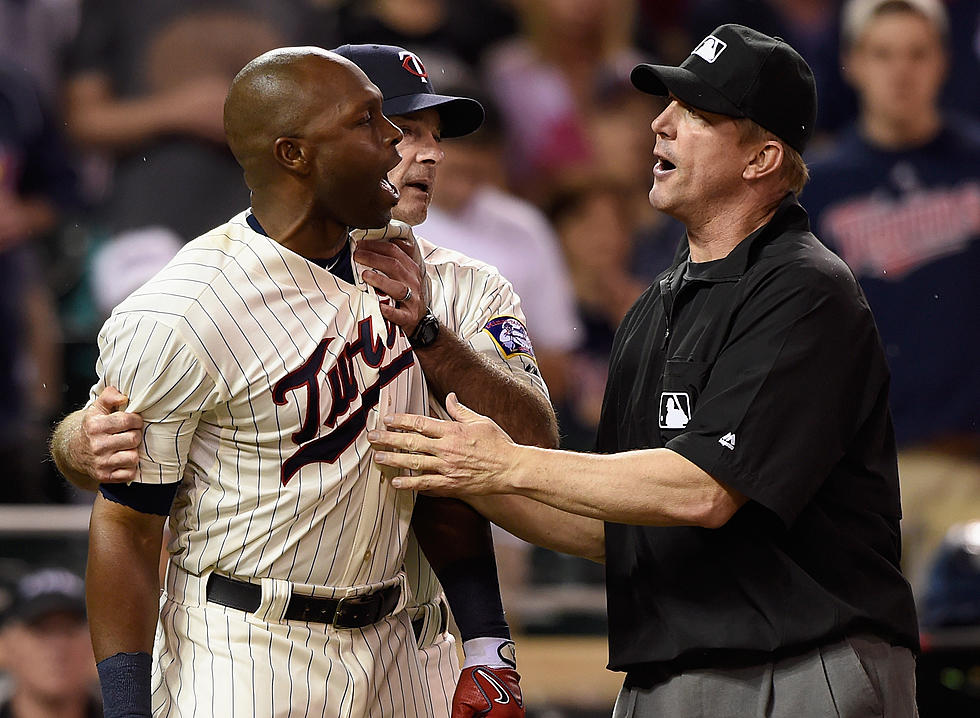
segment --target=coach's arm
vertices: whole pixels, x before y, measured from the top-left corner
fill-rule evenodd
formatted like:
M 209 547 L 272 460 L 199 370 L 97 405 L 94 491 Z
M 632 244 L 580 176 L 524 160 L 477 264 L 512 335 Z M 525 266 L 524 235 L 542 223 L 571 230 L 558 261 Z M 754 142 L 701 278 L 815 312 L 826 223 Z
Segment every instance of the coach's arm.
M 430 347 L 414 350 L 433 394 L 442 397 L 453 391 L 461 402 L 494 420 L 515 443 L 554 449 L 558 446 L 557 423 L 552 405 L 543 394 L 507 375 L 443 325 L 436 340 Z M 465 498 L 482 515 L 513 534 L 538 545 L 598 561 L 604 561 L 604 527 L 603 522 L 572 514 L 525 497 L 497 495 Z M 377 270 L 364 276 L 366 281 L 391 296 L 405 296 L 405 287 L 412 288 L 410 299 L 395 306 L 381 306 L 385 317 L 399 325 L 409 336 L 426 310 L 422 270 L 410 254 L 412 246 L 404 240 L 389 241 L 362 241 L 354 255 L 358 261 Z M 415 531 L 434 569 L 451 562 L 453 553 L 460 560 L 469 551 L 478 553 L 482 542 L 484 554 L 492 552 L 488 528 L 476 513 L 453 505 L 454 499 L 419 496 L 416 507 Z
M 481 414 L 492 417 L 517 443 L 555 449 L 559 442 L 557 424 L 554 411 L 548 399 L 541 393 L 504 373 L 447 328 L 443 327 L 432 346 L 414 350 L 434 396 L 444 396 L 453 391 L 466 403 L 464 396 L 468 397 L 469 405 L 478 406 Z
M 462 402 L 495 420 L 516 443 L 547 448 L 556 448 L 559 441 L 557 423 L 553 408 L 545 395 L 503 372 L 447 327 L 440 325 L 438 336 L 429 347 L 413 348 L 432 394 L 437 397 L 444 397 L 451 391 L 456 393 Z M 365 240 L 359 243 L 354 257 L 357 261 L 375 270 L 364 273 L 366 283 L 393 297 L 404 296 L 407 288 L 412 289 L 409 299 L 393 305 L 382 305 L 381 311 L 385 318 L 399 326 L 407 336 L 411 336 L 420 320 L 427 312 L 424 270 L 411 255 L 415 245 L 409 239 Z

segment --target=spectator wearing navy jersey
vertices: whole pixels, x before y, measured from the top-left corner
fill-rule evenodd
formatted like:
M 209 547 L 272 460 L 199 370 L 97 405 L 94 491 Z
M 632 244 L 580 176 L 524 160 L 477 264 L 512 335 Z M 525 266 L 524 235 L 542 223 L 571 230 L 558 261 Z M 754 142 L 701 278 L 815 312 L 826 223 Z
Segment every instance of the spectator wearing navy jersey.
M 980 334 L 974 330 L 980 297 L 980 127 L 971 120 L 942 112 L 938 101 L 947 75 L 949 26 L 943 4 L 937 0 L 853 0 L 844 7 L 842 21 L 845 70 L 860 99 L 860 118 L 824 156 L 813 159 L 810 182 L 802 198 L 819 236 L 848 263 L 862 285 L 882 336 L 891 373 L 891 405 L 898 443 L 903 500 L 904 566 L 914 586 L 921 590 L 928 560 L 951 524 L 980 517 L 980 373 L 976 371 Z

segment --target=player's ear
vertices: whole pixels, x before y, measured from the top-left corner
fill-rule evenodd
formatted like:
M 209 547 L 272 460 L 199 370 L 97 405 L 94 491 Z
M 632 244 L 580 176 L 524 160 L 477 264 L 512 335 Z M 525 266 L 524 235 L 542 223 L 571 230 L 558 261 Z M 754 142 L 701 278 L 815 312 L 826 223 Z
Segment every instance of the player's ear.
M 277 162 L 290 171 L 302 175 L 308 175 L 312 168 L 310 149 L 302 140 L 296 138 L 280 137 L 274 142 L 274 155 Z

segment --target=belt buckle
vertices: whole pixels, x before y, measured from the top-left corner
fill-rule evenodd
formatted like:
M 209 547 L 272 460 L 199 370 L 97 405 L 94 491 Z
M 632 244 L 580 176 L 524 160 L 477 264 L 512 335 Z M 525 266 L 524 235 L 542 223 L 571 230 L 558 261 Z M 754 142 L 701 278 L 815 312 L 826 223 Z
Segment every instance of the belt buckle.
M 379 621 L 380 602 L 377 594 L 366 594 L 364 595 L 342 597 L 338 602 L 331 624 L 333 628 L 340 629 L 362 627 Z M 360 621 L 354 624 L 353 621 Z

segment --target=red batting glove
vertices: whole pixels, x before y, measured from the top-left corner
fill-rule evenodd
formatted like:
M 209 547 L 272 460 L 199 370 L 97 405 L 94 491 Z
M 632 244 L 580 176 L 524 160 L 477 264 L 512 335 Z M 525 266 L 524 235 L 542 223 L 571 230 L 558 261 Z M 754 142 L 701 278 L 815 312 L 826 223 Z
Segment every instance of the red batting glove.
M 483 665 L 478 665 L 462 669 L 453 698 L 452 707 L 452 718 L 486 717 L 491 718 L 525 718 L 525 709 L 519 683 L 520 677 L 516 670 L 509 668 L 495 668 Z

